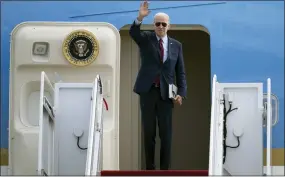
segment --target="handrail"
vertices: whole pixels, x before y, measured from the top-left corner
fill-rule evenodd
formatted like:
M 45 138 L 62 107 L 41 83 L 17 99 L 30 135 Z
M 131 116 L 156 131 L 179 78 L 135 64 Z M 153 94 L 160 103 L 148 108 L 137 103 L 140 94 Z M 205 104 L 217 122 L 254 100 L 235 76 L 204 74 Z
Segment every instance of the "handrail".
M 210 148 L 209 157 L 209 176 L 216 175 L 222 175 L 223 173 L 223 121 L 223 104 L 221 104 L 221 96 L 219 88 L 219 83 L 217 82 L 217 78 L 215 74 L 213 78 L 212 89 L 212 99 L 211 114 L 210 141 L 210 145 L 209 150 Z
M 95 122 L 96 118 L 97 117 L 93 118 L 94 113 L 96 117 L 95 111 L 96 111 L 95 107 L 97 104 L 97 89 L 98 85 L 97 80 L 96 78 L 95 81 L 93 88 L 95 91 L 93 90 L 92 97 L 93 103 L 92 101 L 91 108 L 90 123 L 89 132 L 89 136 L 87 151 L 87 155 L 86 166 L 85 175 L 90 175 L 91 173 L 92 160 L 93 154 L 94 138 Z M 89 155 L 90 154 L 92 155 Z
M 214 175 L 215 167 L 214 169 L 215 160 L 214 162 L 215 156 L 213 156 L 215 148 L 214 150 L 215 139 L 214 141 L 215 133 L 215 123 L 216 103 L 215 105 L 216 99 L 216 90 L 215 92 L 217 77 L 216 79 L 216 75 L 214 75 L 212 83 L 212 97 L 211 112 L 210 129 L 210 143 L 209 152 L 209 176 Z
M 43 114 L 44 109 L 47 110 L 50 119 L 53 120 L 54 118 L 53 105 L 49 102 L 45 96 L 44 92 L 45 88 L 45 85 L 47 85 L 50 87 L 48 88 L 52 90 L 52 93 L 54 93 L 54 88 L 49 79 L 44 71 L 42 71 L 41 74 L 40 91 L 41 89 L 40 95 L 40 99 L 39 106 L 40 104 L 39 111 L 40 115 L 39 116 L 39 127 L 44 126 L 44 118 L 42 112 Z M 50 172 L 46 172 L 44 169 L 43 158 L 43 147 L 44 133 L 44 129 L 42 128 L 41 127 L 39 132 L 39 136 L 38 159 L 38 164 L 37 171 L 38 175 L 43 175 Z M 50 174 L 46 174 L 48 175 L 50 175 Z
M 103 98 L 102 93 L 103 95 L 102 88 L 102 84 L 99 74 L 97 77 L 98 81 L 99 91 L 98 97 L 99 95 L 97 111 L 96 127 L 95 138 L 95 143 L 94 152 L 95 150 L 94 158 L 94 162 L 91 175 L 100 175 L 101 159 L 102 146 L 103 132 L 103 123 L 102 119 L 103 105 Z
M 108 109 L 107 102 L 103 99 L 102 84 L 101 79 L 99 75 L 97 75 L 94 82 L 92 98 L 93 101 L 92 104 L 90 125 L 89 138 L 88 144 L 86 166 L 85 175 L 93 175 L 97 176 L 100 172 L 101 162 L 102 141 L 103 135 L 103 124 L 102 117 L 103 107 L 103 103 L 105 104 L 106 108 L 107 109 Z
M 54 88 L 51 82 L 44 71 L 42 71 L 41 75 L 42 73 L 42 78 L 43 76 L 46 82 L 47 82 L 49 86 L 52 90 L 54 93 Z
M 267 107 L 268 105 L 267 114 L 267 141 L 266 164 L 267 164 L 266 169 L 267 176 L 273 175 L 272 174 L 272 169 L 271 165 L 272 157 L 271 151 L 272 145 L 272 117 L 271 98 L 271 80 L 269 77 L 267 80 Z

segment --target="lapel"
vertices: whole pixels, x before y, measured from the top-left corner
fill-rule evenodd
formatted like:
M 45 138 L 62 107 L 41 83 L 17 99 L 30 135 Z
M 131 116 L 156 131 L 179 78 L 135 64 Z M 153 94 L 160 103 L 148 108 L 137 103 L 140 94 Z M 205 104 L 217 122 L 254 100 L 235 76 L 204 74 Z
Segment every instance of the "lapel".
M 153 32 L 152 39 L 152 44 L 157 53 L 158 57 L 157 58 L 157 62 L 160 63 L 160 59 L 161 57 L 159 47 L 159 43 L 156 36 L 155 32 Z
M 157 53 L 157 62 L 160 63 L 160 59 L 161 57 L 159 47 L 159 43 L 156 36 L 155 32 L 153 32 L 152 39 L 152 44 L 155 49 Z M 163 63 L 165 63 L 169 60 L 171 53 L 172 50 L 174 46 L 173 45 L 173 39 L 169 37 L 168 38 L 168 49 L 166 61 Z
M 172 38 L 168 37 L 168 47 L 167 45 L 168 48 L 167 57 L 165 62 L 163 63 L 165 63 L 169 60 L 173 46 L 173 42 Z

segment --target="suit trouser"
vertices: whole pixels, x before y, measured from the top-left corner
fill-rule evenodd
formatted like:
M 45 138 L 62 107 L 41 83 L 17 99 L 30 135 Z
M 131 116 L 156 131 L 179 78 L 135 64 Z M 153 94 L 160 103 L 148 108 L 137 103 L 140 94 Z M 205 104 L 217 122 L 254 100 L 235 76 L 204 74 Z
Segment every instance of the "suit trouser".
M 154 162 L 155 155 L 155 149 L 156 127 L 156 123 L 158 123 L 159 132 L 159 136 L 161 141 L 160 158 L 160 170 L 168 170 L 170 164 L 171 150 L 172 128 L 172 114 L 173 104 L 171 99 L 163 100 L 160 95 L 160 88 L 153 86 L 148 93 L 140 93 L 140 101 L 144 138 L 144 143 L 146 162 L 146 170 L 155 170 L 155 160 Z

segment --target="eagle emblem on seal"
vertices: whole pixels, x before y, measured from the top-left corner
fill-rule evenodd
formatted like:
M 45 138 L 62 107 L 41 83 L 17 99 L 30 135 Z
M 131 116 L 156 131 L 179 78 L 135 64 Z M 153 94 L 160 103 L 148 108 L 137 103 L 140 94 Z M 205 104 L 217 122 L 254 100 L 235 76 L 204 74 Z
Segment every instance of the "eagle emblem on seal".
M 89 31 L 85 30 L 76 30 L 68 35 L 64 41 L 63 44 L 63 54 L 68 61 L 72 64 L 76 66 L 85 66 L 90 64 L 93 63 L 96 59 L 99 53 L 99 44 L 97 39 L 94 34 Z

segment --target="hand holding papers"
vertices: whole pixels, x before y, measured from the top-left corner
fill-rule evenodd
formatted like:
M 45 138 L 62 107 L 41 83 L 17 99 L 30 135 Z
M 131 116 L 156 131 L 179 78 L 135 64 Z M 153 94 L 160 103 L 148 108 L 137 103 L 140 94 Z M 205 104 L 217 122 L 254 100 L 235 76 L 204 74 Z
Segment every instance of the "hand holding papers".
M 173 100 L 180 105 L 182 105 L 182 98 L 179 94 L 178 96 L 177 93 L 178 88 L 173 84 L 169 84 L 169 98 Z
M 171 99 L 175 99 L 177 95 L 177 87 L 173 84 L 169 84 L 169 98 Z

